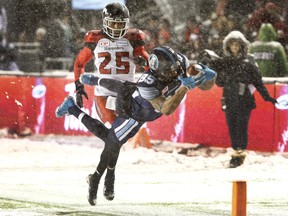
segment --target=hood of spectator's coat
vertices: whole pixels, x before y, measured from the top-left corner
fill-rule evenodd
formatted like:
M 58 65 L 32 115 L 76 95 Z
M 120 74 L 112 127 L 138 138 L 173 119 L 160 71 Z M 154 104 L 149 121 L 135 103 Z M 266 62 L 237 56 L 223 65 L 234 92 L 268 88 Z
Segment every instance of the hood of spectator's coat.
M 265 42 L 276 41 L 277 39 L 277 34 L 273 26 L 269 23 L 263 23 L 260 28 L 258 34 L 258 39 L 261 41 Z
M 240 53 L 240 56 L 244 57 L 246 56 L 248 52 L 248 48 L 250 44 L 250 43 L 240 31 L 232 31 L 224 38 L 223 43 L 223 47 L 224 55 L 229 56 L 231 56 L 231 53 L 229 49 L 228 48 L 228 44 L 234 41 L 238 41 L 241 45 Z

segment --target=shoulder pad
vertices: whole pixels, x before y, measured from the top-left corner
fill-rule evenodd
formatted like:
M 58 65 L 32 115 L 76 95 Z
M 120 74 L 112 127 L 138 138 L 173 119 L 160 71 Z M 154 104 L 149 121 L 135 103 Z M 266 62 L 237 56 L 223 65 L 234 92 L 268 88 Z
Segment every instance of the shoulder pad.
M 145 44 L 145 36 L 144 32 L 138 29 L 134 28 L 133 29 L 129 29 L 124 37 L 124 38 L 128 39 L 133 47 L 140 46 L 144 46 Z
M 102 32 L 101 30 L 94 30 L 90 31 L 85 34 L 84 41 L 87 42 L 96 42 L 96 43 L 101 39 L 105 37 L 105 36 Z

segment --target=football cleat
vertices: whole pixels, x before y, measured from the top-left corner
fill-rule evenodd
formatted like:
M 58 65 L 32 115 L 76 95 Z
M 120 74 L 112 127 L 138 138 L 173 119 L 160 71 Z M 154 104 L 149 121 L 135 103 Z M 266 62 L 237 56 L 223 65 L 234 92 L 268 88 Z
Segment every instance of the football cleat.
M 90 205 L 94 206 L 96 205 L 97 195 L 98 188 L 100 180 L 102 175 L 99 174 L 95 172 L 94 174 L 89 174 L 86 179 L 89 186 L 88 192 L 88 196 L 87 198 Z
M 105 177 L 104 188 L 103 194 L 106 199 L 110 201 L 114 199 L 114 190 L 115 174 L 115 169 L 110 170 L 108 167 L 107 172 Z
M 61 105 L 56 108 L 55 113 L 56 117 L 59 118 L 65 115 L 69 115 L 68 108 L 74 106 L 76 106 L 74 99 L 72 96 L 69 96 L 65 98 Z

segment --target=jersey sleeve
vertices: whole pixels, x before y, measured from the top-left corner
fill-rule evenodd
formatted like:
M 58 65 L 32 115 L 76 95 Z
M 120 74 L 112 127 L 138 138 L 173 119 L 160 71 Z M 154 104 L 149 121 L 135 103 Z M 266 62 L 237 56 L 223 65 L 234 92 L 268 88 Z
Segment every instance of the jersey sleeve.
M 87 32 L 84 37 L 85 46 L 91 50 L 93 51 L 97 45 L 98 41 L 102 38 L 104 37 L 104 36 L 100 30 L 94 30 Z
M 139 93 L 141 96 L 143 98 L 147 100 L 151 100 L 159 96 L 160 94 L 159 95 L 159 90 L 156 88 L 152 86 L 146 86 L 148 87 L 141 86 L 137 86 Z
M 80 52 L 77 56 L 77 57 L 74 63 L 74 76 L 75 80 L 78 80 L 81 74 L 85 73 L 84 72 L 85 65 L 90 61 L 93 56 L 93 52 L 99 40 L 104 37 L 104 36 L 101 31 L 102 30 L 93 30 L 88 32 L 87 32 L 84 37 L 85 46 Z
M 134 56 L 141 56 L 148 61 L 149 55 L 144 46 L 139 46 L 135 48 L 134 49 L 134 53 L 133 51 Z
M 144 47 L 145 45 L 145 33 L 142 31 L 138 29 L 129 29 L 126 35 L 124 36 L 127 38 L 134 49 L 134 56 L 142 56 L 146 59 L 148 59 L 149 54 L 147 52 Z
M 151 100 L 161 95 L 161 93 L 157 87 L 156 89 L 156 81 L 157 81 L 155 77 L 150 73 L 145 72 L 140 78 L 137 83 L 137 88 L 139 93 L 141 97 L 147 100 Z
M 147 60 L 147 65 L 148 65 L 148 61 L 149 55 L 144 46 L 145 46 L 145 33 L 142 31 L 138 29 L 129 29 L 128 33 L 127 31 L 127 36 L 126 36 L 133 48 L 134 49 L 133 54 L 136 58 L 136 56 L 140 56 Z M 149 66 L 147 66 L 145 67 L 145 71 L 149 69 Z
M 146 99 L 147 100 L 151 100 L 157 97 L 162 96 L 166 99 L 174 95 L 181 85 L 181 81 L 177 80 L 173 81 L 174 82 L 164 84 L 159 82 L 152 74 L 153 73 L 145 72 L 140 78 L 137 83 L 137 85 L 138 91 L 142 98 Z
M 90 61 L 93 56 L 93 54 L 91 50 L 86 47 L 84 47 L 77 56 L 77 57 L 74 63 L 74 75 L 75 81 L 78 80 L 79 80 L 80 75 L 84 73 L 84 69 L 86 64 Z
M 145 44 L 145 36 L 144 32 L 138 29 L 129 29 L 126 35 L 125 36 L 129 41 L 133 48 L 137 47 L 138 46 L 144 46 Z

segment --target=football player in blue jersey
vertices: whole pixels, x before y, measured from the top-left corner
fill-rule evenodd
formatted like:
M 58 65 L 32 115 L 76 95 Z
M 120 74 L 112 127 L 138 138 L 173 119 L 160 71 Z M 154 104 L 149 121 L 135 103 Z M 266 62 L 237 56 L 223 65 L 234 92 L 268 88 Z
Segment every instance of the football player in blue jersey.
M 116 166 L 120 147 L 130 138 L 134 136 L 145 122 L 153 121 L 160 117 L 164 114 L 169 115 L 174 112 L 188 91 L 196 86 L 203 90 L 209 90 L 214 84 L 217 73 L 205 65 L 199 63 L 197 68 L 198 74 L 194 76 L 190 75 L 192 70 L 195 69 L 195 65 L 190 65 L 186 56 L 176 52 L 171 47 L 155 47 L 149 57 L 149 69 L 140 77 L 136 84 L 128 81 L 122 81 L 110 78 L 101 78 L 87 73 L 80 76 L 80 82 L 87 85 L 94 85 L 101 86 L 109 90 L 117 93 L 115 105 L 118 116 L 112 124 L 112 127 L 108 129 L 105 125 L 98 120 L 91 117 L 81 110 L 77 105 L 73 97 L 69 96 L 62 103 L 55 111 L 56 117 L 60 118 L 65 115 L 73 115 L 86 126 L 88 130 L 96 136 L 103 140 L 106 146 L 109 150 L 109 157 L 107 158 L 113 166 Z M 88 179 L 89 187 L 89 191 L 88 200 L 91 205 L 96 205 L 98 186 L 101 176 L 97 171 L 93 174 L 90 174 Z

